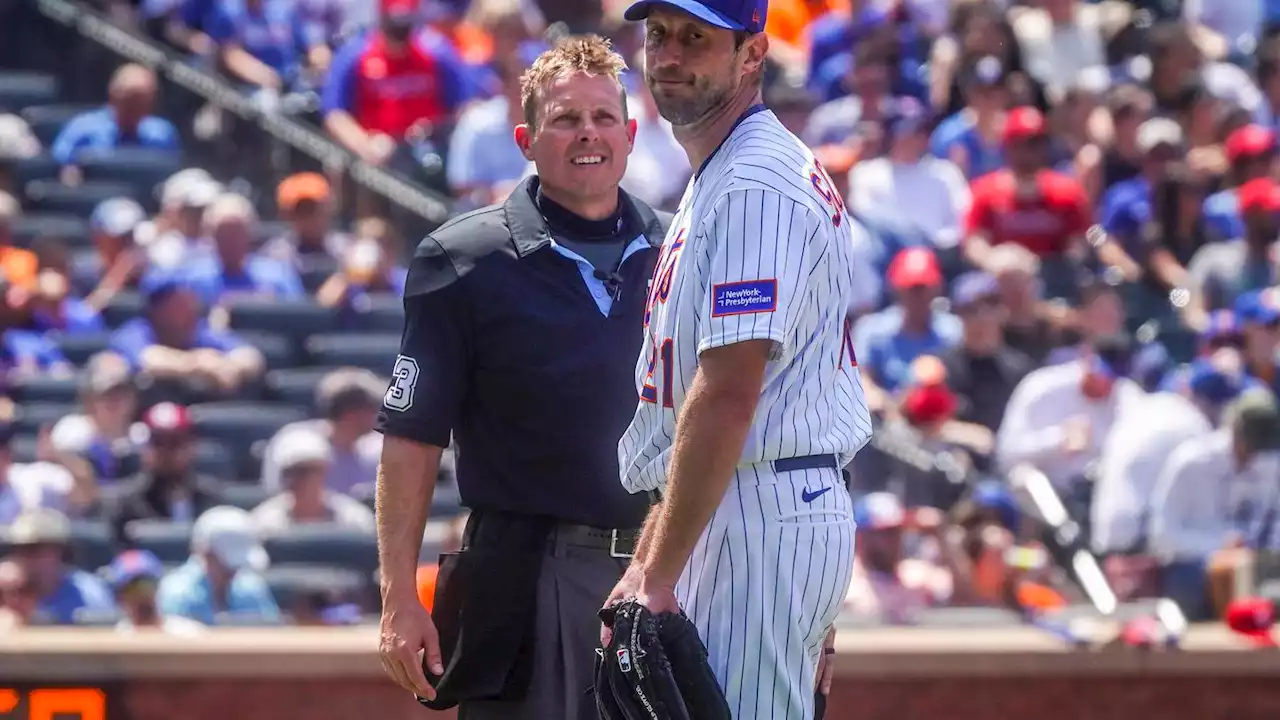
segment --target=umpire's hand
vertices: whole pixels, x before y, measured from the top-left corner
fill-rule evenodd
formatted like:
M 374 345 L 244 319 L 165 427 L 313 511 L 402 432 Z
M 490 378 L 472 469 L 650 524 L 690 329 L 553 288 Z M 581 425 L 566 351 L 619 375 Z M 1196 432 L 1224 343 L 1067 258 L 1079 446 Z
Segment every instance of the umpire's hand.
M 380 659 L 385 671 L 398 685 L 420 697 L 430 700 L 435 698 L 436 693 L 426 679 L 423 668 L 423 658 L 433 674 L 438 676 L 444 673 L 437 631 L 429 614 L 415 594 L 399 598 L 385 598 L 382 610 L 380 628 Z

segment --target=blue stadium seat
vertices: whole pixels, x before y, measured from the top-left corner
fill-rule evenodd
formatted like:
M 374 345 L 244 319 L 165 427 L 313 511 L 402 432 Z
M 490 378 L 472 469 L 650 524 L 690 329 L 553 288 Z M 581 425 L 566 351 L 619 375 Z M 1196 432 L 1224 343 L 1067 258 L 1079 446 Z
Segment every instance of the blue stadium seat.
M 263 355 L 268 369 L 293 367 L 296 363 L 296 356 L 295 347 L 288 337 L 275 332 L 248 330 L 235 331 L 236 336 L 246 343 L 258 349 Z
M 12 229 L 15 245 L 22 247 L 30 247 L 33 242 L 40 238 L 58 238 L 64 241 L 68 248 L 88 248 L 90 244 L 90 227 L 86 220 L 75 215 L 59 214 L 34 214 L 25 214 L 16 220 Z
M 251 482 L 246 480 L 245 482 L 233 482 L 225 484 L 223 488 L 223 503 L 246 510 L 252 510 L 269 498 L 271 493 L 255 481 Z
M 308 413 L 302 408 L 272 404 L 228 401 L 196 404 L 188 408 L 198 436 L 222 442 L 236 461 L 236 477 L 253 477 L 260 470 L 260 458 L 256 453 L 255 445 L 267 440 L 286 424 L 308 418 Z
M 14 165 L 14 178 L 20 188 L 33 181 L 40 180 L 58 179 L 60 167 L 50 154 L 41 154 L 33 157 L 20 159 Z
M 230 313 L 230 327 L 235 330 L 255 330 L 279 333 L 298 341 L 312 334 L 324 333 L 336 329 L 335 313 L 310 301 L 292 302 L 246 298 L 232 301 L 228 305 Z
M 55 180 L 38 180 L 27 183 L 24 194 L 32 209 L 40 212 L 65 213 L 88 219 L 99 203 L 105 200 L 117 197 L 131 197 L 135 194 L 132 186 L 124 183 L 108 182 L 86 182 L 77 186 L 66 186 Z M 136 198 L 141 204 L 146 205 L 142 198 Z
M 94 572 L 99 568 L 110 563 L 114 558 L 117 550 L 110 526 L 105 521 L 73 520 L 71 524 L 71 538 L 70 542 L 73 560 L 77 566 Z
M 78 406 L 73 402 L 32 402 L 17 405 L 14 425 L 16 433 L 38 434 L 41 427 L 52 424 L 63 417 L 76 411 Z
M 54 338 L 63 354 L 68 361 L 78 366 L 84 365 L 91 356 L 107 348 L 110 340 L 110 332 L 102 333 L 68 334 L 56 334 Z
M 311 364 L 321 366 L 348 366 L 368 369 L 382 376 L 389 376 L 400 346 L 400 333 L 338 333 L 313 336 L 307 339 L 305 346 Z
M 125 540 L 129 545 L 152 552 L 165 565 L 185 562 L 190 554 L 191 523 L 170 521 L 165 519 L 141 519 L 128 522 L 124 529 Z
M 152 195 L 155 187 L 183 167 L 179 153 L 145 148 L 115 148 L 110 150 L 81 152 L 77 157 L 77 163 L 82 169 L 86 180 L 127 183 L 144 195 Z M 143 198 L 137 198 L 141 203 Z
M 362 575 L 348 568 L 322 564 L 271 566 L 263 574 L 277 603 L 283 612 L 290 613 L 301 603 L 306 603 L 311 597 L 318 597 L 327 601 L 366 603 L 370 584 L 369 575 Z
M 116 294 L 102 311 L 103 320 L 110 328 L 118 328 L 129 320 L 139 316 L 143 313 L 145 304 L 140 293 L 127 291 Z
M 9 444 L 12 462 L 21 463 L 29 463 L 36 461 L 37 447 L 37 436 L 28 434 L 20 434 L 13 437 Z
M 0 73 L 0 111 L 5 112 L 18 113 L 27 107 L 49 104 L 58 101 L 60 89 L 56 76 L 38 73 L 9 71 Z
M 293 405 L 309 407 L 313 405 L 316 387 L 322 378 L 336 369 L 325 367 L 312 368 L 293 368 L 274 370 L 268 373 L 265 380 L 268 398 Z
M 20 378 L 10 382 L 9 389 L 11 398 L 20 404 L 39 402 L 74 403 L 78 396 L 78 380 L 74 377 L 60 377 L 41 374 L 37 376 Z
M 369 577 L 378 566 L 376 534 L 369 532 L 356 531 L 340 525 L 325 523 L 296 525 L 264 539 L 264 544 L 273 565 L 310 564 L 326 564 L 351 569 L 361 573 L 363 577 Z
M 84 627 L 106 628 L 113 627 L 120 622 L 124 614 L 117 608 L 96 609 L 86 608 L 79 608 L 73 612 L 72 619 L 73 626 Z
M 73 117 L 94 109 L 98 106 L 82 104 L 55 104 L 25 107 L 20 114 L 30 127 L 43 146 L 49 147 L 63 128 Z
M 235 461 L 232 455 L 225 446 L 215 440 L 203 439 L 198 441 L 194 463 L 197 471 L 223 481 L 237 480 L 237 470 Z
M 358 318 L 355 325 L 363 330 L 375 332 L 384 332 L 401 333 L 403 329 L 404 319 L 403 299 L 396 295 L 384 294 L 367 295 L 359 308 L 357 308 Z

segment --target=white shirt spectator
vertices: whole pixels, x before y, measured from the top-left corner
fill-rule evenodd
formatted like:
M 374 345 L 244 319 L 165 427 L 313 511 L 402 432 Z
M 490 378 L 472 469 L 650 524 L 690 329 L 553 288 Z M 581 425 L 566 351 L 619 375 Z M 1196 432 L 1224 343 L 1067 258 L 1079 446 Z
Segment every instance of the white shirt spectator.
M 361 437 L 356 443 L 352 452 L 346 453 L 331 447 L 330 469 L 328 487 L 336 492 L 345 493 L 361 483 L 373 482 L 382 450 L 382 435 L 375 431 Z M 281 491 L 280 471 L 275 460 L 277 454 L 274 447 L 280 438 L 287 437 L 289 433 L 300 430 L 310 430 L 328 437 L 331 430 L 330 423 L 322 418 L 291 423 L 281 428 L 269 441 L 264 453 L 261 481 L 264 488 L 272 492 Z
M 323 502 L 331 517 L 329 522 L 354 530 L 374 532 L 376 528 L 373 512 L 366 506 L 351 497 L 327 491 Z M 263 536 L 277 533 L 297 524 L 292 515 L 294 499 L 290 493 L 281 493 L 261 503 L 250 512 L 258 530 Z
M 1102 17 L 1099 6 L 1076 2 L 1074 23 L 1056 26 L 1046 11 L 1039 9 L 1032 9 L 1018 14 L 1013 24 L 1029 75 L 1049 87 L 1062 91 L 1074 85 L 1082 72 L 1089 68 L 1105 66 L 1107 61 L 1101 29 Z
M 513 125 L 510 120 L 508 99 L 500 95 L 468 107 L 463 113 L 451 138 L 448 152 L 447 179 L 450 189 L 456 192 L 463 188 L 493 188 L 513 184 L 524 174 L 528 162 L 515 142 Z
M 1128 379 L 1118 377 L 1109 396 L 1100 400 L 1089 399 L 1080 391 L 1086 370 L 1082 361 L 1037 369 L 1026 376 L 1013 392 L 996 438 L 995 457 L 1000 468 L 1006 472 L 1019 464 L 1026 463 L 1040 470 L 1057 489 L 1065 490 L 1099 457 L 1104 443 L 1123 408 L 1144 395 L 1141 388 Z M 1069 421 L 1088 423 L 1088 439 L 1086 447 L 1081 452 L 1068 452 L 1064 449 Z
M 1160 474 L 1172 453 L 1180 444 L 1210 433 L 1213 429 L 1208 419 L 1189 399 L 1173 393 L 1161 392 L 1140 398 L 1126 409 L 1104 444 L 1094 489 L 1092 511 L 1092 539 L 1095 551 L 1100 553 L 1121 552 L 1135 548 L 1145 535 L 1152 494 Z
M 887 158 L 879 158 L 856 164 L 849 174 L 849 207 L 855 213 L 871 222 L 882 223 L 893 229 L 913 232 L 943 248 L 956 246 L 961 237 L 963 220 L 972 201 L 969 186 L 959 168 L 948 160 L 927 156 L 912 164 L 895 163 Z
M 678 198 L 683 191 L 692 173 L 685 152 L 675 139 L 670 123 L 664 119 L 648 113 L 642 101 L 633 97 L 628 98 L 628 113 L 637 120 L 637 131 L 633 150 L 628 159 L 626 172 L 621 183 L 623 189 L 654 207 L 662 207 L 670 201 Z
M 0 488 L 0 526 L 6 526 L 24 512 L 40 508 L 54 509 L 67 515 L 68 499 L 74 488 L 75 481 L 71 473 L 60 465 L 44 462 L 16 463 L 9 466 L 6 482 Z
M 1165 560 L 1206 560 L 1215 552 L 1224 548 L 1232 533 L 1240 533 L 1245 543 L 1253 544 L 1269 533 L 1269 547 L 1280 540 L 1275 527 L 1264 527 L 1267 520 L 1275 521 L 1280 500 L 1280 451 L 1257 452 L 1245 467 L 1238 468 L 1234 457 L 1231 431 L 1225 428 L 1181 444 L 1171 455 L 1158 480 L 1155 490 L 1149 531 L 1151 551 Z
M 1227 2 L 1220 0 L 1183 0 L 1182 9 L 1184 19 L 1193 23 L 1198 23 L 1222 35 L 1230 47 L 1229 52 L 1240 52 L 1252 55 L 1263 35 L 1267 3 L 1263 0 L 1231 0 Z

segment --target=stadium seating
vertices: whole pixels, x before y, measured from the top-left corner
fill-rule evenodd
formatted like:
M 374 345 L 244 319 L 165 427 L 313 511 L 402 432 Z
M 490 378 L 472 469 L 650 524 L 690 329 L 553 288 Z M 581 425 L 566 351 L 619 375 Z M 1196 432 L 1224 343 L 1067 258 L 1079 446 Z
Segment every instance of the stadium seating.
M 80 103 L 69 104 L 60 103 L 49 105 L 40 105 L 25 107 L 20 114 L 30 127 L 37 138 L 46 147 L 50 146 L 60 131 L 71 119 L 80 114 L 95 109 L 99 106 Z
M 314 399 L 316 386 L 323 377 L 335 369 L 328 367 L 316 367 L 312 368 L 292 368 L 277 370 L 268 373 L 265 379 L 267 398 L 298 406 L 312 406 Z
M 53 157 L 47 154 L 41 154 L 33 157 L 20 159 L 14 164 L 14 177 L 20 186 L 24 186 L 32 181 L 52 179 L 57 178 L 60 167 Z
M 255 445 L 267 440 L 286 424 L 308 418 L 306 411 L 297 407 L 263 403 L 229 401 L 196 404 L 190 407 L 190 415 L 198 436 L 222 442 L 237 461 L 237 477 L 253 477 L 257 475 L 261 458 L 255 454 Z
M 56 333 L 52 335 L 64 357 L 71 363 L 78 366 L 82 366 L 95 354 L 107 348 L 110 340 L 110 332 L 97 333 L 69 334 Z
M 154 188 L 181 168 L 181 159 L 178 153 L 140 148 L 118 148 L 105 152 L 83 152 L 76 158 L 86 180 L 93 181 L 125 183 L 134 188 L 137 194 L 153 195 Z
M 307 354 L 312 364 L 323 366 L 348 366 L 368 369 L 382 376 L 388 376 L 400 345 L 400 333 L 336 333 L 324 335 L 314 335 L 306 340 L 305 346 Z
M 164 564 L 170 565 L 184 562 L 190 554 L 191 523 L 183 523 L 164 520 L 141 519 L 132 521 L 126 524 L 124 532 L 126 542 L 137 548 L 149 550 Z
M 370 577 L 377 566 L 377 551 L 376 536 L 372 533 L 356 531 L 343 526 L 324 523 L 293 526 L 280 533 L 265 538 L 265 547 L 273 563 L 278 565 L 297 564 L 315 565 L 319 564 L 332 565 L 349 569 L 361 573 L 363 577 Z
M 34 213 L 23 215 L 14 222 L 12 229 L 15 245 L 22 247 L 30 247 L 34 241 L 40 238 L 57 238 L 64 242 L 68 248 L 88 248 L 90 244 L 90 229 L 87 220 L 76 215 Z
M 270 492 L 254 479 L 247 479 L 243 482 L 233 483 L 225 483 L 222 489 L 223 494 L 222 499 L 224 504 L 248 510 L 252 510 L 270 497 Z
M 0 111 L 18 113 L 28 107 L 53 103 L 59 99 L 59 83 L 55 77 L 47 74 L 24 72 L 0 72 Z
M 86 520 L 76 520 L 71 523 L 71 545 L 72 557 L 77 565 L 87 569 L 94 570 L 110 564 L 116 553 L 116 547 L 110 526 L 106 522 Z
M 336 319 L 334 313 L 310 301 L 289 302 L 255 299 L 238 299 L 229 303 L 230 327 L 237 331 L 266 331 L 280 334 L 299 342 L 312 335 L 336 330 Z
M 76 402 L 78 393 L 78 380 L 74 377 L 42 374 L 36 376 L 24 377 L 12 382 L 10 386 L 11 399 L 20 404 L 33 403 L 59 403 L 66 404 Z
M 115 295 L 102 311 L 103 320 L 109 327 L 117 328 L 129 320 L 142 315 L 144 308 L 144 301 L 140 294 L 133 292 L 122 292 Z
M 201 439 L 197 445 L 195 464 L 197 471 L 213 478 L 226 480 L 236 478 L 237 465 L 234 459 L 225 446 L 215 440 Z
M 273 565 L 264 572 L 264 576 L 279 606 L 286 612 L 290 612 L 300 604 L 306 604 L 312 600 L 365 603 L 370 584 L 369 577 L 348 568 L 329 565 L 298 564 L 294 565 Z
M 18 406 L 14 424 L 16 432 L 34 435 L 38 433 L 42 427 L 53 424 L 58 420 L 75 411 L 76 407 L 75 402 L 30 402 Z
M 135 194 L 132 186 L 126 183 L 112 182 L 87 182 L 74 186 L 69 186 L 52 179 L 30 181 L 26 186 L 24 193 L 31 209 L 39 212 L 72 214 L 87 219 L 102 201 L 118 197 L 129 197 Z M 148 204 L 144 198 L 136 198 L 145 208 Z

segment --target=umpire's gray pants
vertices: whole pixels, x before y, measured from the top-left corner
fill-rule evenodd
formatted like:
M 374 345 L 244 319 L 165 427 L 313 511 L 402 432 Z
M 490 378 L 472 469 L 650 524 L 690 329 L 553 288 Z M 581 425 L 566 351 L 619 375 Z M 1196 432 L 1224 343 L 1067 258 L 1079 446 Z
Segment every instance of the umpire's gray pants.
M 606 550 L 570 545 L 560 539 L 553 530 L 537 585 L 536 631 L 532 674 L 527 696 L 521 701 L 478 701 L 461 703 L 458 720 L 599 720 L 593 696 L 588 690 L 593 684 L 595 650 L 599 645 L 600 622 L 597 613 L 626 568 L 627 560 L 612 557 Z

